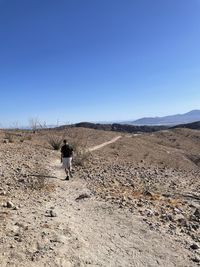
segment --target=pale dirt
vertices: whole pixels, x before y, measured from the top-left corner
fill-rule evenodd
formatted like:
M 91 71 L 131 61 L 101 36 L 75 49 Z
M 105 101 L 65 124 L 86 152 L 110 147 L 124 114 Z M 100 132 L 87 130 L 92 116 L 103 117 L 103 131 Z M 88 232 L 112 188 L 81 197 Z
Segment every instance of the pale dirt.
M 97 145 L 93 147 L 89 148 L 89 150 L 90 152 L 103 148 L 103 147 L 113 143 L 120 139 L 122 136 L 118 136 L 116 137 L 115 137 L 111 140 L 103 143 L 99 145 Z
M 0 265 L 2 267 L 14 266 L 19 267 L 40 267 L 44 266 L 61 267 L 95 266 L 132 267 L 183 267 L 198 266 L 188 258 L 188 252 L 174 239 L 150 230 L 148 226 L 143 222 L 141 217 L 131 212 L 127 209 L 122 209 L 107 202 L 101 200 L 92 193 L 88 188 L 86 180 L 82 179 L 75 173 L 73 178 L 68 181 L 64 180 L 64 171 L 61 167 L 59 159 L 60 155 L 51 154 L 49 159 L 50 163 L 49 169 L 52 176 L 51 182 L 55 185 L 56 190 L 49 193 L 44 194 L 43 198 L 36 197 L 14 214 L 11 221 L 8 226 L 12 230 L 12 234 L 16 231 L 16 238 L 21 238 L 16 245 L 10 248 L 8 246 L 9 236 L 2 241 L 6 244 L 1 250 Z M 85 193 L 91 197 L 77 201 L 76 198 Z M 48 217 L 48 210 L 53 210 L 58 215 L 55 217 Z M 90 150 L 100 149 L 105 143 L 94 147 Z M 117 137 L 106 144 L 118 141 L 117 140 L 121 137 Z M 22 224 L 16 226 L 16 222 L 20 222 Z M 28 224 L 27 231 L 25 229 Z
M 125 266 L 141 267 L 148 266 L 148 267 L 165 266 L 169 267 L 174 266 L 186 267 L 193 266 L 182 249 L 179 245 L 171 241 L 166 237 L 149 230 L 143 221 L 138 217 L 128 211 L 118 209 L 107 203 L 95 198 L 87 189 L 87 184 L 76 176 L 68 182 L 63 181 L 63 171 L 59 169 L 59 162 L 57 159 L 53 168 L 55 168 L 54 173 L 59 179 L 56 182 L 58 187 L 54 202 L 49 203 L 49 208 L 53 205 L 59 216 L 52 221 L 54 225 L 59 224 L 59 230 L 56 234 L 62 236 L 63 242 L 55 254 L 55 259 L 51 260 L 47 266 Z M 83 193 L 87 193 L 91 194 L 91 198 L 78 201 L 74 200 Z M 49 262 L 46 258 L 44 262 Z

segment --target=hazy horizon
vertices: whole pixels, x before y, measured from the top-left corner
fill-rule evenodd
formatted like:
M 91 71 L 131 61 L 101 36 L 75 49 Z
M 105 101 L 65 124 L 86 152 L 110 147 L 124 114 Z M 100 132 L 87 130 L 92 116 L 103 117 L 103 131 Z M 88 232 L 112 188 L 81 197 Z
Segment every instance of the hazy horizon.
M 140 117 L 135 119 L 117 120 L 119 119 L 113 120 L 109 120 L 111 121 L 106 120 L 94 121 L 87 120 L 81 121 L 60 121 L 58 120 L 50 124 L 46 121 L 44 120 L 43 122 L 40 118 L 36 117 L 33 117 L 28 120 L 27 121 L 25 124 L 20 123 L 22 122 L 16 121 L 13 122 L 9 125 L 4 125 L 0 124 L 0 129 L 32 129 L 33 124 L 37 125 L 37 128 L 54 127 L 65 125 L 69 125 L 73 124 L 80 123 L 84 122 L 105 124 L 116 123 L 128 123 L 142 119 L 144 119 L 149 118 L 147 119 L 156 118 L 160 118 L 177 115 L 183 115 L 189 112 L 194 111 L 199 111 L 200 113 L 200 109 L 198 110 L 191 110 L 185 113 L 169 114 L 162 116 L 156 116 L 150 117 L 152 116 Z M 163 124 L 154 124 L 157 125 L 166 125 L 169 123 L 165 123 Z M 32 123 L 31 124 L 31 119 L 34 122 Z M 138 123 L 134 124 L 137 125 L 137 124 Z M 151 124 L 152 123 L 148 124 L 151 125 Z M 168 124 L 171 125 L 171 123 Z M 173 124 L 176 125 L 176 123 Z
M 154 1 L 144 0 L 131 1 L 113 0 L 108 1 L 78 0 L 73 1 L 33 0 L 0 0 L 0 86 L 1 90 L 0 105 L 0 126 L 8 127 L 14 124 L 27 125 L 30 118 L 36 118 L 49 124 L 86 121 L 96 122 L 105 121 L 121 121 L 134 120 L 144 117 L 164 116 L 183 113 L 200 108 L 200 53 L 199 49 L 200 41 L 200 0 L 189 2 L 185 0 Z

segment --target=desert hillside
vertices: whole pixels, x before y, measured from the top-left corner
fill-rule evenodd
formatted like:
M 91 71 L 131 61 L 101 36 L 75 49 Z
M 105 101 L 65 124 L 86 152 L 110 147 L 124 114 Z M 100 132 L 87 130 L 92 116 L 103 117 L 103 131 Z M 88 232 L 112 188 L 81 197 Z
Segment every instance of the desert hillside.
M 70 129 L 52 130 L 42 130 L 35 133 L 27 131 L 5 131 L 1 130 L 0 135 L 0 224 L 0 262 L 2 267 L 13 266 L 64 266 L 126 266 L 149 267 L 164 266 L 168 267 L 175 266 L 183 267 L 200 266 L 200 132 L 188 129 L 179 129 L 165 130 L 153 133 L 129 134 L 74 127 Z M 52 141 L 57 141 L 66 137 L 74 145 L 75 151 L 73 178 L 68 181 L 64 180 L 65 176 L 60 161 L 60 153 L 52 148 Z

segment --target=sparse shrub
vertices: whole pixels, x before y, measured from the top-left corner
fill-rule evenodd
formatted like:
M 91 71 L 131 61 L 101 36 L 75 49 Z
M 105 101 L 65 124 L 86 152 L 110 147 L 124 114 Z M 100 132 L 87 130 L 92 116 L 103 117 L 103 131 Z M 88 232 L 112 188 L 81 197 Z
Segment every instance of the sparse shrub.
M 28 175 L 26 179 L 23 178 L 18 180 L 22 185 L 21 186 L 27 189 L 34 191 L 40 191 L 51 192 L 55 190 L 55 184 L 50 182 L 49 182 L 47 178 L 49 177 L 52 178 L 49 175 L 44 173 L 45 174 L 40 173 L 42 174 L 36 173 L 38 174 L 32 174 Z
M 31 137 L 33 136 L 25 134 L 21 136 L 19 140 L 21 143 L 22 143 L 27 140 L 28 141 L 29 141 L 33 138 Z
M 48 178 L 48 174 L 36 173 L 37 174 L 32 174 L 28 175 L 26 179 L 22 179 L 18 180 L 23 183 L 26 188 L 28 188 L 32 190 L 43 190 L 47 188 L 49 184 L 48 180 L 45 178 Z
M 5 139 L 7 139 L 9 143 L 13 143 L 14 141 L 14 135 L 12 133 L 8 132 L 6 132 L 5 135 Z
M 28 140 L 28 141 L 32 140 L 32 136 L 30 135 L 26 135 L 24 138 L 24 140 Z
M 73 150 L 75 151 L 74 154 L 75 152 L 74 159 L 74 164 L 80 166 L 84 166 L 88 161 L 91 154 L 86 148 L 78 147 L 77 147 Z
M 74 164 L 80 166 L 84 166 L 88 161 L 91 155 L 91 154 L 87 148 L 88 147 L 87 143 L 88 144 L 89 135 L 87 135 L 82 132 L 74 132 L 76 131 L 72 128 L 68 128 L 65 132 L 63 139 L 67 139 L 70 144 L 73 148 L 74 152 Z
M 30 118 L 29 121 L 30 128 L 31 128 L 33 133 L 36 133 L 36 131 L 38 128 L 39 123 L 38 118 Z
M 62 140 L 62 138 L 61 137 L 56 135 L 52 133 L 48 135 L 47 140 L 48 144 L 55 150 L 59 150 L 61 146 Z
M 111 149 L 116 149 L 116 144 L 114 143 L 113 142 L 110 146 Z
M 35 177 L 29 177 L 28 182 L 27 180 L 27 185 L 30 189 L 35 190 L 40 190 L 44 188 L 46 184 L 46 180 L 44 176 L 43 178 L 42 174 L 41 176 Z

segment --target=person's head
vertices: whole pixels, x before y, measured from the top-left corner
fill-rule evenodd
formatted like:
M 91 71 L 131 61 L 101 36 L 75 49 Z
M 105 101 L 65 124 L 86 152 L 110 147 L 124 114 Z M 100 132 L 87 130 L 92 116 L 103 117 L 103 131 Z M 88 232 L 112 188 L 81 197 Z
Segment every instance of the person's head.
M 67 140 L 65 138 L 63 141 L 64 144 L 67 144 Z

